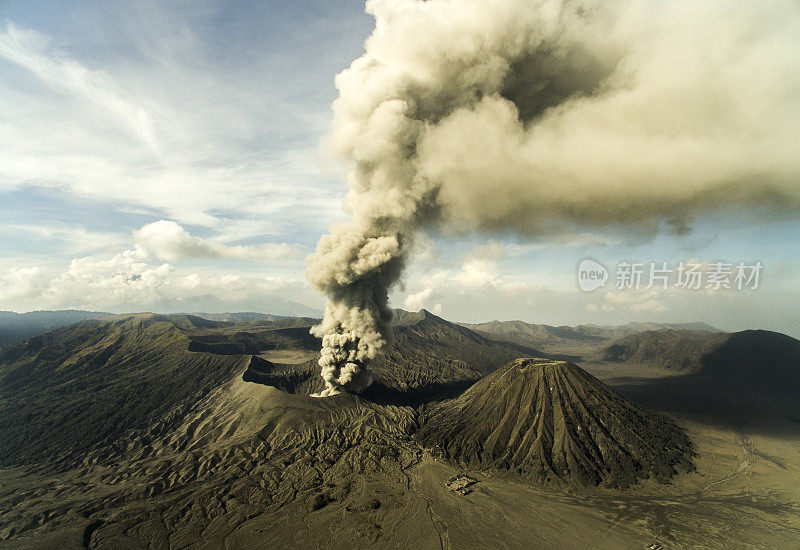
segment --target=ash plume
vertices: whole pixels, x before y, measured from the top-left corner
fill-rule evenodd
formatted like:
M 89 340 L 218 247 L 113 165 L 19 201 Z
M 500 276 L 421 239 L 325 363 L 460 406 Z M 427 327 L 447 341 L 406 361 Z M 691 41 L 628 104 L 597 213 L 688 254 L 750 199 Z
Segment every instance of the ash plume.
M 693 219 L 716 210 L 736 208 L 753 216 L 796 215 L 800 201 L 800 150 L 795 143 L 800 114 L 800 7 L 794 1 L 620 2 L 565 0 L 369 0 L 365 7 L 377 20 L 363 55 L 338 76 L 331 148 L 353 163 L 344 208 L 353 220 L 323 237 L 307 265 L 311 284 L 329 297 L 323 322 L 313 331 L 324 339 L 320 362 L 327 395 L 364 389 L 370 382 L 368 364 L 391 340 L 387 294 L 401 276 L 405 256 L 416 233 L 432 226 L 452 231 L 509 234 L 538 239 L 576 230 L 686 231 Z

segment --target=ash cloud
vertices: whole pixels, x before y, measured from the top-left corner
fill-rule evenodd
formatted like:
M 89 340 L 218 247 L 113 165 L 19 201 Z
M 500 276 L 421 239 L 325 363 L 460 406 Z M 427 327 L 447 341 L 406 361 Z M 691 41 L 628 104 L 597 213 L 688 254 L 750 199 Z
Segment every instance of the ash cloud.
M 314 331 L 323 338 L 322 367 L 328 394 L 364 389 L 369 383 L 368 362 L 390 343 L 388 291 L 399 279 L 411 243 L 418 231 L 435 226 L 457 232 L 509 233 L 541 240 L 576 230 L 687 231 L 693 218 L 734 207 L 755 216 L 796 215 L 800 201 L 800 150 L 795 143 L 800 123 L 800 7 L 793 1 L 632 2 L 477 0 L 369 0 L 365 6 L 377 21 L 364 55 L 338 76 L 331 148 L 353 163 L 345 207 L 352 220 L 324 237 L 309 261 L 308 277 L 314 287 L 329 296 L 324 320 Z

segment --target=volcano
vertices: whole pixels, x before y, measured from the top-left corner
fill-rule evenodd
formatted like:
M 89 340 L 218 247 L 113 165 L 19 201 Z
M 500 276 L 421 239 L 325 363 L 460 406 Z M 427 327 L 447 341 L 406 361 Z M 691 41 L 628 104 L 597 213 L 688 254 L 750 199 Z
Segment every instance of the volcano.
M 318 389 L 318 340 L 308 333 L 309 319 L 283 319 L 233 323 L 186 315 L 135 314 L 92 320 L 38 335 L 0 350 L 0 549 L 79 548 L 474 548 L 622 548 L 663 541 L 671 547 L 717 546 L 721 531 L 751 547 L 796 547 L 798 528 L 773 529 L 778 522 L 796 518 L 798 456 L 793 417 L 769 416 L 773 430 L 787 430 L 772 440 L 740 423 L 745 431 L 704 423 L 704 417 L 665 407 L 687 393 L 688 381 L 728 379 L 741 370 L 788 384 L 795 355 L 792 340 L 757 331 L 736 339 L 738 345 L 718 350 L 716 363 L 703 358 L 704 370 L 638 384 L 612 370 L 604 378 L 634 400 L 632 404 L 575 365 L 551 359 L 515 359 L 541 356 L 532 348 L 495 340 L 423 311 L 396 315 L 395 347 L 373 363 L 376 381 L 364 394 L 312 399 L 307 394 Z M 696 448 L 668 417 L 639 408 L 648 401 L 662 404 L 656 410 L 677 411 Z M 697 384 L 691 399 L 701 404 L 713 399 L 708 384 Z M 647 477 L 671 483 L 634 484 Z M 692 469 L 696 461 L 697 474 L 671 476 Z M 631 492 L 604 489 L 631 485 Z M 641 518 L 660 518 L 654 526 Z M 747 499 L 730 497 L 746 490 Z
M 456 399 L 443 402 L 431 410 L 418 435 L 422 443 L 447 460 L 467 466 L 511 472 L 533 480 L 556 485 L 626 487 L 648 476 L 664 482 L 680 471 L 692 471 L 692 444 L 684 433 L 666 416 L 639 408 L 576 365 L 568 362 L 534 358 L 514 360 L 478 382 Z

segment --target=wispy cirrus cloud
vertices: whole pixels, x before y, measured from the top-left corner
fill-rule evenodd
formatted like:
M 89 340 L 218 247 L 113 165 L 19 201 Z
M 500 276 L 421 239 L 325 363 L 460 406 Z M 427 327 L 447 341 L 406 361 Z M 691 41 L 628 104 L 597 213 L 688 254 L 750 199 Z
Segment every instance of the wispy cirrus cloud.
M 91 201 L 113 203 L 113 209 L 140 209 L 155 218 L 166 217 L 185 223 L 232 231 L 238 239 L 300 226 L 315 227 L 313 239 L 326 222 L 341 217 L 340 206 L 344 191 L 341 181 L 317 150 L 317 143 L 328 122 L 328 105 L 307 106 L 303 94 L 293 93 L 271 81 L 278 66 L 221 66 L 212 57 L 207 43 L 193 37 L 184 20 L 173 14 L 173 25 L 156 34 L 131 31 L 130 42 L 116 45 L 140 51 L 137 55 L 105 54 L 100 50 L 76 47 L 78 37 L 57 37 L 10 22 L 0 32 L 0 62 L 6 75 L 0 78 L 0 94 L 5 98 L 0 122 L 0 190 L 28 186 L 57 189 Z M 135 9 L 130 16 L 150 19 Z
M 131 93 L 122 89 L 108 74 L 101 70 L 91 69 L 56 50 L 46 36 L 31 30 L 20 29 L 11 23 L 7 23 L 5 31 L 0 34 L 0 56 L 34 74 L 43 82 L 59 91 L 76 95 L 100 107 L 116 117 L 144 143 L 148 145 L 154 152 L 158 151 L 150 114 L 144 106 L 130 98 Z
M 113 247 L 118 247 L 124 244 L 128 236 L 124 233 L 118 233 L 106 231 L 92 231 L 81 225 L 72 225 L 49 221 L 45 223 L 7 223 L 0 226 L 0 237 L 9 239 L 18 238 L 22 236 L 42 241 L 51 241 L 59 244 L 58 250 L 73 254 L 91 252 Z

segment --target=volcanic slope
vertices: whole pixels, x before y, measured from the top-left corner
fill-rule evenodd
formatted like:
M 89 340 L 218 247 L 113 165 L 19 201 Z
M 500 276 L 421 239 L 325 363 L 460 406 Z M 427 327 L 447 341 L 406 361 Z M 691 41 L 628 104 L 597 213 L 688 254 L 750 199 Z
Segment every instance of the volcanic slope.
M 379 400 L 388 400 L 395 403 L 414 405 L 455 395 L 463 390 L 489 372 L 518 357 L 540 354 L 532 348 L 509 342 L 498 341 L 443 319 L 425 310 L 413 313 L 396 309 L 394 324 L 394 343 L 385 355 L 378 357 L 370 366 L 375 378 L 373 386 L 367 390 L 367 396 Z M 266 361 L 254 360 L 245 375 L 246 380 L 271 385 L 292 393 L 313 393 L 323 388 L 316 359 L 291 365 L 271 360 L 271 354 L 261 354 Z M 277 329 L 257 334 L 262 349 L 281 350 L 304 350 L 318 352 L 321 343 L 307 333 L 310 326 Z M 250 353 L 255 353 L 254 344 L 249 347 Z M 241 334 L 232 336 L 242 341 Z
M 749 330 L 732 333 L 715 333 L 678 330 L 657 330 L 644 332 L 623 337 L 603 348 L 601 358 L 606 361 L 653 364 L 671 369 L 693 373 L 702 373 L 712 378 L 729 379 L 738 383 L 755 383 L 768 379 L 783 385 L 796 386 L 800 381 L 800 341 L 785 334 L 763 330 Z
M 309 334 L 310 319 L 288 319 L 259 323 L 216 322 L 189 315 L 136 314 L 90 320 L 42 334 L 0 350 L 0 465 L 21 464 L 44 459 L 66 466 L 72 463 L 66 459 L 83 453 L 97 444 L 112 443 L 128 430 L 145 428 L 167 415 L 197 401 L 241 370 L 245 380 L 273 386 L 291 393 L 309 394 L 320 389 L 322 384 L 316 359 L 320 341 Z M 491 340 L 425 312 L 401 316 L 395 347 L 390 355 L 375 362 L 376 384 L 370 391 L 379 401 L 407 405 L 422 399 L 439 399 L 463 389 L 489 371 L 514 358 L 533 353 L 529 348 Z M 310 359 L 294 364 L 264 359 L 282 351 L 302 352 Z
M 500 342 L 443 319 L 423 309 L 416 313 L 395 311 L 395 342 L 386 354 L 376 359 L 372 366 L 377 382 L 413 398 L 424 400 L 441 397 L 466 388 L 473 382 L 511 360 L 537 353 L 533 348 L 507 342 Z
M 90 319 L 110 316 L 110 313 L 84 311 L 78 310 L 59 310 L 55 311 L 33 311 L 25 313 L 19 313 L 8 311 L 0 311 L 0 347 L 4 347 L 38 334 Z
M 572 363 L 542 359 L 517 359 L 479 381 L 457 399 L 441 403 L 431 411 L 419 434 L 419 440 L 448 460 L 467 466 L 508 471 L 529 479 L 557 485 L 627 487 L 641 478 L 652 477 L 663 482 L 680 471 L 692 471 L 692 445 L 684 433 L 667 417 L 639 408 Z
M 715 382 L 724 381 L 737 387 L 756 389 L 766 392 L 772 390 L 776 393 L 786 393 L 799 401 L 800 377 L 800 341 L 787 335 L 771 331 L 761 330 L 748 330 L 731 334 L 710 352 L 703 355 L 701 359 L 702 367 L 698 370 L 700 374 Z
M 245 367 L 251 358 L 245 355 L 219 355 L 189 351 L 191 340 L 186 334 L 211 323 L 195 317 L 139 314 L 91 320 L 38 335 L 0 351 L 0 464 L 16 464 L 48 460 L 54 465 L 69 465 L 68 457 L 77 456 L 103 441 L 112 442 L 127 430 L 147 427 L 181 405 L 192 404 Z
M 625 366 L 645 371 L 657 367 L 674 371 L 677 376 L 649 380 L 644 384 L 632 384 L 619 388 L 621 392 L 646 406 L 678 413 L 691 411 L 704 413 L 719 419 L 739 423 L 744 415 L 757 415 L 788 414 L 796 419 L 800 413 L 800 341 L 785 334 L 762 330 L 748 330 L 729 334 L 689 333 L 682 331 L 653 331 L 625 337 L 613 342 L 598 353 L 600 360 L 615 368 Z
M 622 362 L 641 363 L 683 372 L 695 372 L 701 369 L 703 356 L 712 352 L 732 336 L 730 334 L 683 330 L 666 329 L 649 331 L 624 336 L 605 346 L 599 353 L 600 359 L 610 362 Z

